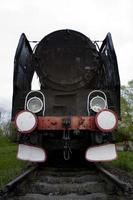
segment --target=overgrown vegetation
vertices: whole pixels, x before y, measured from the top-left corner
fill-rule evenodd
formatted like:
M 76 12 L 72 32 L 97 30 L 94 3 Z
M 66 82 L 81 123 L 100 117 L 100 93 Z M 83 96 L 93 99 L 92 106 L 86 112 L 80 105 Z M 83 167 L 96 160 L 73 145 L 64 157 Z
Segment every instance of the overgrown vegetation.
M 20 174 L 21 170 L 24 168 L 25 164 L 24 162 L 17 159 L 16 158 L 17 150 L 17 146 L 16 144 L 11 142 L 6 136 L 4 136 L 2 131 L 0 128 L 0 188 L 1 188 L 7 183 L 15 177 L 16 177 L 16 175 Z
M 129 81 L 127 86 L 122 86 L 121 89 L 121 120 L 119 124 L 119 127 L 115 134 L 116 142 L 117 142 L 124 146 L 124 150 L 133 150 L 133 80 L 132 80 L 130 81 Z M 118 159 L 108 164 L 108 166 L 111 166 L 119 168 L 124 170 L 127 172 L 128 172 L 133 175 L 133 151 L 120 151 L 122 152 L 118 152 Z M 129 142 L 132 142 L 132 148 L 130 147 Z
M 131 81 L 129 81 L 127 86 L 122 86 L 121 89 L 121 120 L 119 124 L 119 127 L 116 134 L 116 141 L 119 142 L 126 142 L 127 145 L 127 141 L 133 141 L 133 80 Z
M 119 168 L 126 171 L 127 172 L 133 176 L 133 152 L 125 151 L 121 151 L 123 152 L 118 152 L 118 159 L 108 163 L 107 166 L 112 167 L 110 166 L 114 167 Z
M 1 130 L 1 132 L 3 132 L 2 136 L 4 133 L 4 137 L 5 136 L 12 142 L 17 142 L 17 134 L 18 136 L 17 131 L 15 127 L 11 122 L 9 119 L 9 121 L 5 123 L 6 122 L 2 123 Z

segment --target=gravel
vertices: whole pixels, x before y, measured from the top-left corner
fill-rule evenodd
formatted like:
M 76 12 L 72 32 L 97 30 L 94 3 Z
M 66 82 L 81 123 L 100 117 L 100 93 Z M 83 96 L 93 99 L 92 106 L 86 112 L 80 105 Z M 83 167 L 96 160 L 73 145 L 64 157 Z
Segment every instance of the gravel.
M 130 184 L 132 187 L 133 189 L 133 176 L 130 175 L 130 174 L 123 170 L 117 168 L 111 167 L 109 167 L 108 170 L 113 174 L 119 178 L 120 180 Z

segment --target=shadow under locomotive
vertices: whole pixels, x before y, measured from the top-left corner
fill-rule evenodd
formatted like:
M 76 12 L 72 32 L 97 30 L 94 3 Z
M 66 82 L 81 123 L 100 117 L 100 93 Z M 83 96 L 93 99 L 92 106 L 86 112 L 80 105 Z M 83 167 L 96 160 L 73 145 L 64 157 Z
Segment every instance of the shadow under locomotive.
M 120 81 L 116 56 L 110 32 L 103 41 L 101 47 L 98 47 L 96 42 L 92 42 L 88 37 L 76 31 L 70 30 L 59 30 L 48 35 L 39 42 L 33 51 L 24 33 L 21 35 L 14 60 L 14 74 L 13 93 L 12 116 L 12 121 L 17 128 L 19 137 L 18 158 L 24 160 L 39 162 L 45 161 L 47 156 L 47 152 L 58 150 L 62 150 L 65 161 L 70 158 L 72 151 L 78 150 L 84 153 L 87 160 L 92 161 L 108 161 L 116 158 L 116 150 L 113 141 L 113 131 L 117 128 L 118 120 L 120 117 Z M 31 84 L 34 72 L 38 74 L 40 85 L 40 91 L 31 91 Z

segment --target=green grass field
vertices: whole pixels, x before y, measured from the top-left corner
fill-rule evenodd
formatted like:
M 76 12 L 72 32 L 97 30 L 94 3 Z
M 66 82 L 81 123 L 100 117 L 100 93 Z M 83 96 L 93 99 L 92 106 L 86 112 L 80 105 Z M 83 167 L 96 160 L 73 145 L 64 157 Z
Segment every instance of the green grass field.
M 17 145 L 9 141 L 9 139 L 4 136 L 0 135 L 0 188 L 1 188 L 7 183 L 19 174 L 24 167 L 25 166 L 25 162 L 21 161 L 17 159 L 16 160 L 17 149 Z
M 133 176 L 133 152 L 127 151 L 120 151 L 122 152 L 118 152 L 118 159 L 113 161 L 110 163 L 109 162 L 109 166 L 111 163 L 111 166 L 122 169 L 123 170 L 124 170 L 129 173 Z

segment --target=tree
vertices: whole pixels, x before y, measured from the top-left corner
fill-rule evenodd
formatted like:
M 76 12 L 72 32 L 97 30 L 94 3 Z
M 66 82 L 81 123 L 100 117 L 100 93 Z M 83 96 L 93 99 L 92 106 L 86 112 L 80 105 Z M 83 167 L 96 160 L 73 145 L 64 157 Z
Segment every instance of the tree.
M 127 141 L 132 140 L 133 142 L 133 80 L 129 81 L 127 86 L 122 86 L 121 89 L 121 121 L 119 125 L 118 132 L 117 140 L 120 141 Z

